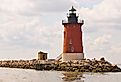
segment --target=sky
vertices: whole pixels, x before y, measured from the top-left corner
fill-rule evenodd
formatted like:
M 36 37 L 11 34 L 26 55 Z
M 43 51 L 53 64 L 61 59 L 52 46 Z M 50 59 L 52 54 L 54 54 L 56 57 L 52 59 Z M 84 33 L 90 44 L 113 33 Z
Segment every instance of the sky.
M 77 9 L 77 13 L 78 13 L 80 17 L 79 18 L 84 20 L 85 22 L 82 28 L 83 32 L 83 39 L 84 53 L 86 58 L 95 58 L 100 59 L 98 58 L 104 57 L 108 60 L 114 63 L 121 63 L 121 36 L 120 38 L 121 32 L 121 4 L 120 6 L 121 0 L 0 0 L 0 59 L 32 59 L 37 58 L 37 54 L 39 51 L 43 51 L 48 53 L 48 57 L 51 58 L 55 58 L 62 53 L 63 47 L 63 29 L 62 20 L 66 18 L 68 11 L 71 7 L 72 5 Z

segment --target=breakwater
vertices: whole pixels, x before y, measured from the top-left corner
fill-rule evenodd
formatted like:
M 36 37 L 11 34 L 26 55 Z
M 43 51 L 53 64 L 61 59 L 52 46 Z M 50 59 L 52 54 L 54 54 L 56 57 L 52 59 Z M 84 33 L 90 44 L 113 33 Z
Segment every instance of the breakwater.
M 35 60 L 37 59 L 29 60 L 8 60 L 0 61 L 0 67 L 16 68 L 29 69 L 42 70 L 40 71 L 45 70 L 51 71 L 50 70 L 62 71 L 66 71 L 81 72 L 121 72 L 121 69 L 116 65 L 114 65 L 107 61 L 103 58 L 99 59 L 101 60 L 91 59 L 93 60 L 87 59 L 79 60 L 64 62 L 58 61 L 40 60 Z

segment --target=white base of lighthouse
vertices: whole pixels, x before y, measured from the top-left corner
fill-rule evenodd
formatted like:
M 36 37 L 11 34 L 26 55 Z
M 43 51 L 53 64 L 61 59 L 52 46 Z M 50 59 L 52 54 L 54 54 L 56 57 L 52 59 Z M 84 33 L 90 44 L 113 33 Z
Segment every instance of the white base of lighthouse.
M 62 53 L 62 61 L 64 62 L 74 60 L 79 60 L 84 59 L 84 53 Z

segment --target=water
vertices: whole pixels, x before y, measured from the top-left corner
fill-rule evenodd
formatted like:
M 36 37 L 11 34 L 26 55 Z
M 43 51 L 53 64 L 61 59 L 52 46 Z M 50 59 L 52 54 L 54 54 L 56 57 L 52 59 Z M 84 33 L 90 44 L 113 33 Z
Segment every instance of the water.
M 26 69 L 22 69 L 6 68 L 0 68 L 0 82 L 121 82 L 121 72 L 115 73 L 101 73 L 103 74 L 99 73 L 83 73 L 69 72 L 53 71 L 39 71 Z

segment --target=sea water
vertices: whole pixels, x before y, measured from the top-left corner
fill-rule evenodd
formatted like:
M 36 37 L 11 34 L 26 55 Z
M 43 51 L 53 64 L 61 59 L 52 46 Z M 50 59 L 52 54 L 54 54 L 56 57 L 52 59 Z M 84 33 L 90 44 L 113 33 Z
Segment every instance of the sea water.
M 23 69 L 9 68 L 0 68 L 0 82 L 121 82 L 121 72 L 117 72 L 101 73 L 85 73 L 71 72 L 55 71 L 39 71 L 27 69 Z

